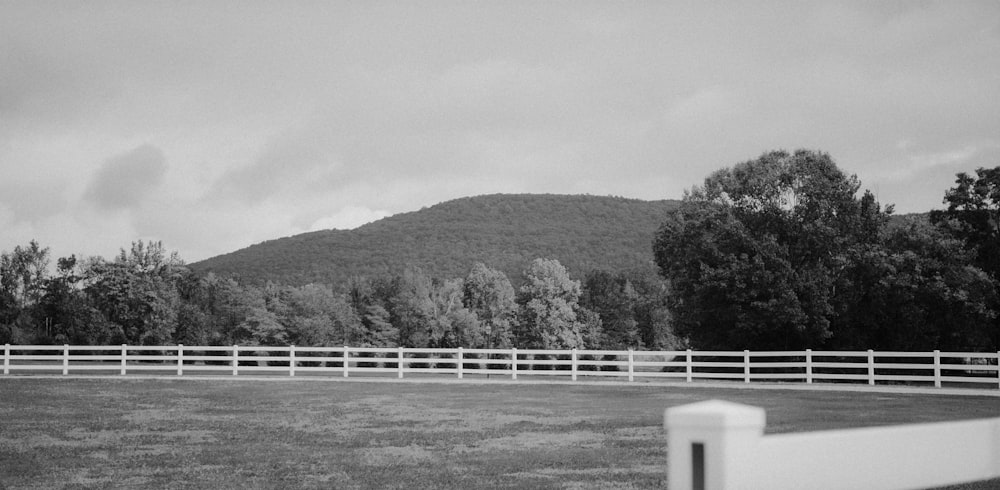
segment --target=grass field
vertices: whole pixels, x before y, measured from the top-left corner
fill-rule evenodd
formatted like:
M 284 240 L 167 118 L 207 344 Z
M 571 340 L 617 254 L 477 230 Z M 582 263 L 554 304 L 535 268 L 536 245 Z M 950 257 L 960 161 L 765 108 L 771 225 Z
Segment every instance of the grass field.
M 765 407 L 769 432 L 787 432 L 1000 416 L 1000 398 L 986 397 L 815 391 L 750 390 L 646 385 L 628 386 L 397 383 L 285 380 L 203 380 L 0 378 L 0 488 L 664 488 L 666 452 L 662 415 L 666 407 L 716 398 Z M 1000 481 L 955 488 L 999 488 Z

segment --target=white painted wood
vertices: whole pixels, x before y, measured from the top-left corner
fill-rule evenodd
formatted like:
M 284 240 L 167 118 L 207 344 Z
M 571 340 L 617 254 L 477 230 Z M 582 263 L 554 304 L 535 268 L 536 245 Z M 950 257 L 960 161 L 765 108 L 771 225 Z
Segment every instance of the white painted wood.
M 750 359 L 750 350 L 744 350 L 744 362 L 743 366 L 744 370 L 744 383 L 750 383 L 751 366 Z
M 686 372 L 686 381 L 690 383 L 693 379 L 692 349 L 686 349 L 686 367 L 685 365 Z
M 704 490 L 725 490 L 741 488 L 756 488 L 750 486 L 740 487 L 741 481 L 750 469 L 744 467 L 752 463 L 745 456 L 753 451 L 763 433 L 765 422 L 765 413 L 763 409 L 719 400 L 711 400 L 702 402 L 670 408 L 665 411 L 664 418 L 668 441 L 668 487 L 672 490 L 692 489 L 694 480 L 692 443 L 704 444 Z
M 511 368 L 512 380 L 517 380 L 517 362 L 518 364 L 517 355 L 517 348 L 512 348 L 510 352 L 511 360 Z
M 899 490 L 937 487 L 1000 477 L 1000 418 L 985 420 L 967 421 L 775 435 L 763 437 L 751 458 L 755 462 L 747 479 L 755 484 L 752 488 L 787 489 L 807 487 L 818 490 L 834 490 L 848 488 L 863 488 L 873 490 Z
M 692 443 L 704 444 L 704 489 L 711 490 L 767 489 L 773 490 L 796 489 L 834 490 L 860 488 L 872 490 L 900 490 L 945 486 L 1000 477 L 1000 418 L 978 420 L 772 435 L 763 436 L 765 416 L 763 409 L 715 400 L 666 409 L 665 422 L 668 439 L 668 476 L 670 489 L 693 489 L 694 473 L 692 455 Z
M 628 381 L 633 383 L 634 379 L 635 368 L 634 363 L 634 351 L 630 348 L 628 352 Z
M 343 377 L 380 373 L 395 373 L 399 379 L 406 374 L 450 374 L 464 380 L 467 374 L 509 374 L 514 381 L 522 374 L 579 380 L 581 376 L 615 378 L 624 380 L 678 378 L 690 382 L 697 380 L 721 380 L 750 382 L 796 381 L 811 384 L 827 381 L 849 381 L 871 385 L 899 382 L 938 387 L 959 383 L 978 389 L 1000 389 L 999 353 L 911 352 L 847 352 L 842 356 L 833 351 L 730 351 L 721 356 L 719 351 L 590 351 L 577 349 L 561 351 L 521 349 L 492 350 L 459 348 L 447 349 L 362 348 L 342 347 L 252 346 L 130 346 L 124 344 L 117 346 L 4 346 L 4 372 L 42 370 L 54 370 L 66 373 L 86 363 L 87 370 L 117 370 L 123 375 L 130 371 L 161 371 L 174 364 L 178 375 L 185 375 L 185 363 L 206 362 L 186 371 L 219 371 L 228 369 L 208 363 L 226 358 L 204 354 L 231 352 L 231 370 L 235 377 L 240 371 L 282 373 L 293 377 L 300 372 L 340 372 Z M 246 350 L 262 354 L 252 359 L 273 364 L 262 366 L 239 366 L 240 352 Z M 343 367 L 299 366 L 299 352 L 311 352 L 310 363 L 347 363 Z M 496 369 L 489 368 L 489 352 L 501 352 L 509 359 L 507 365 Z M 468 353 L 485 355 L 484 363 L 467 365 Z M 370 366 L 351 365 L 353 352 L 373 356 L 356 360 Z M 581 359 L 592 355 L 615 355 L 615 360 Z M 530 370 L 534 365 L 562 366 L 566 369 Z M 877 362 L 881 358 L 895 361 L 908 358 L 913 362 Z M 879 369 L 899 371 L 891 374 L 876 374 Z M 164 360 L 169 366 L 148 364 Z M 535 359 L 539 355 L 556 358 Z M 770 358 L 759 362 L 754 359 L 763 357 Z M 269 354 L 287 352 L 285 356 Z M 407 359 L 406 354 L 420 356 Z M 412 367 L 423 363 L 428 367 Z M 618 369 L 601 370 L 605 366 Z M 431 367 L 446 364 L 452 367 Z
M 578 355 L 578 351 L 575 347 L 571 352 L 571 381 L 578 381 L 578 370 L 579 364 Z
M 342 376 L 345 378 L 349 377 L 349 356 L 350 348 L 347 346 L 343 346 L 343 369 Z
M 404 377 L 405 368 L 404 363 L 404 347 L 398 347 L 398 359 L 397 368 L 398 378 L 401 379 Z
M 933 350 L 934 356 L 933 360 L 934 366 L 934 386 L 940 388 L 941 386 L 941 358 L 939 350 Z
M 867 361 L 868 375 L 868 385 L 875 385 L 875 366 L 874 355 L 873 351 L 869 349 L 867 352 L 867 356 L 868 362 Z

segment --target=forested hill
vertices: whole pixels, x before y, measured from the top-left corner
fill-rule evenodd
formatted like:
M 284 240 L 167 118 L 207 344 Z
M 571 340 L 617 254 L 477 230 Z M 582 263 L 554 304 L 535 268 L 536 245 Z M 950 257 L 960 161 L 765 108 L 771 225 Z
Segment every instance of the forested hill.
M 551 195 L 519 195 L 499 194 L 453 200 L 414 212 L 399 214 L 350 230 L 331 230 L 314 232 L 268 241 L 234 252 L 191 264 L 195 271 L 237 276 L 253 282 L 272 281 L 293 286 L 311 283 L 344 284 L 350 276 L 375 276 L 400 273 L 407 265 L 417 266 L 434 278 L 463 278 L 477 261 L 503 271 L 516 283 L 531 260 L 538 258 L 558 259 L 578 279 L 591 269 L 620 270 L 653 267 L 652 244 L 655 232 L 663 221 L 666 213 L 679 205 L 678 200 L 646 201 L 614 197 Z

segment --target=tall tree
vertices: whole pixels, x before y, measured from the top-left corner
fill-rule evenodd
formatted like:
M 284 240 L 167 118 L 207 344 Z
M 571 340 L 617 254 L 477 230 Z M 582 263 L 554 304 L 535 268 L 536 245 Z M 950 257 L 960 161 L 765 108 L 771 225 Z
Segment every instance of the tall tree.
M 984 271 L 991 278 L 996 289 L 1000 289 L 1000 166 L 990 168 L 978 168 L 974 177 L 965 172 L 957 174 L 954 187 L 946 191 L 943 202 L 948 205 L 947 209 L 932 211 L 931 220 L 936 226 L 962 241 L 965 249 L 972 253 L 972 264 Z M 1000 318 L 995 318 L 991 330 L 993 339 L 1000 337 Z M 992 349 L 1000 348 L 1000 341 L 994 340 Z M 992 305 L 992 310 L 1000 310 L 1000 305 Z
M 5 252 L 0 255 L 0 337 L 5 337 L 7 341 L 15 340 L 22 341 L 27 340 L 32 336 L 45 336 L 45 325 L 32 324 L 31 310 L 44 294 L 45 285 L 48 275 L 49 249 L 42 247 L 33 239 L 26 247 L 18 246 L 10 253 Z
M 974 177 L 965 172 L 957 174 L 955 186 L 946 192 L 943 202 L 948 205 L 947 211 L 936 210 L 931 213 L 931 221 L 960 239 L 975 253 L 975 264 L 988 273 L 996 280 L 1000 280 L 1000 166 L 992 168 L 978 168 Z
M 232 278 L 221 278 L 210 272 L 201 279 L 201 286 L 204 290 L 203 296 L 199 301 L 208 317 L 209 343 L 213 345 L 231 345 L 245 342 L 247 340 L 241 337 L 238 328 L 245 320 L 252 308 L 257 307 L 265 307 L 263 297 L 258 288 L 251 285 L 242 285 Z
M 463 281 L 459 279 L 451 279 L 439 282 L 435 281 L 431 294 L 432 309 L 429 324 L 429 334 L 432 347 L 450 348 L 457 347 L 476 347 L 483 346 L 486 342 L 486 333 L 475 313 L 466 308 L 463 302 Z
M 342 295 L 335 294 L 329 286 L 314 284 L 310 284 L 299 288 L 290 288 L 288 302 L 290 306 L 290 327 L 293 342 L 297 345 L 322 346 L 333 346 L 346 344 L 347 331 L 354 332 L 360 328 L 360 319 L 354 310 Z
M 844 174 L 826 153 L 797 150 L 793 155 L 779 150 L 713 173 L 703 184 L 685 195 L 681 208 L 669 216 L 659 231 L 654 245 L 655 260 L 672 287 L 676 329 L 698 348 L 795 349 L 820 345 L 832 335 L 831 322 L 836 313 L 838 282 L 851 248 L 878 241 L 877 234 L 892 208 L 883 211 L 870 194 L 856 198 L 860 185 L 856 177 Z
M 175 254 L 167 254 L 161 242 L 140 242 L 133 243 L 129 251 L 122 250 L 113 262 L 95 257 L 85 268 L 86 285 L 85 290 L 93 303 L 110 323 L 117 326 L 117 331 L 111 337 L 116 342 L 143 345 L 160 345 L 172 341 L 177 324 L 179 297 L 175 283 L 181 276 L 183 263 Z
M 391 321 L 391 315 L 386 305 L 386 299 L 395 296 L 396 286 L 390 282 L 375 281 L 362 277 L 353 277 L 349 279 L 347 299 L 356 312 L 360 320 L 357 325 L 357 330 L 352 331 L 349 327 L 345 332 L 345 344 L 354 346 L 373 347 L 394 347 L 399 345 L 399 331 Z M 354 326 L 345 324 L 345 327 Z
M 613 349 L 633 348 L 640 349 L 643 345 L 636 316 L 636 307 L 639 301 L 639 295 L 630 280 L 622 275 L 596 269 L 587 274 L 584 280 L 580 302 L 582 306 L 600 316 L 603 337 L 599 340 L 599 347 Z
M 410 266 L 405 269 L 402 275 L 396 278 L 396 293 L 389 302 L 393 325 L 399 330 L 399 345 L 406 347 L 430 347 L 433 341 L 430 329 L 430 324 L 433 317 L 434 303 L 432 298 L 433 284 L 432 278 L 426 274 L 418 267 Z
M 567 270 L 555 259 L 535 259 L 525 272 L 525 283 L 520 289 L 521 320 L 519 326 L 518 344 L 524 347 L 547 349 L 567 349 L 584 347 L 583 331 L 585 326 L 578 319 L 579 299 L 581 292 L 580 282 L 571 279 Z
M 517 307 L 515 291 L 508 278 L 503 272 L 489 267 L 482 263 L 476 262 L 465 280 L 463 286 L 464 303 L 476 316 L 481 323 L 483 332 L 481 344 L 472 343 L 468 347 L 491 348 L 499 348 L 510 347 L 512 344 L 517 312 Z
M 674 350 L 685 349 L 687 345 L 684 340 L 675 334 L 669 304 L 670 292 L 668 282 L 651 269 L 644 268 L 631 270 L 622 274 L 636 291 L 638 298 L 634 306 L 634 316 L 641 339 L 646 349 L 663 350 Z
M 45 280 L 44 292 L 34 309 L 34 322 L 39 325 L 44 325 L 45 331 L 36 335 L 35 342 L 42 343 L 64 343 L 80 345 L 103 345 L 111 340 L 109 336 L 113 330 L 100 312 L 96 310 L 81 289 L 79 284 L 82 279 L 75 255 L 57 260 L 57 275 Z
M 957 351 L 997 350 L 998 346 L 995 326 L 997 294 L 995 286 L 986 273 L 971 264 L 971 253 L 962 248 L 961 242 L 924 222 L 910 220 L 906 226 L 897 228 L 888 233 L 882 246 L 857 249 L 845 273 L 848 286 L 839 293 L 848 307 L 842 311 L 829 346 L 836 349 L 925 350 L 939 349 Z

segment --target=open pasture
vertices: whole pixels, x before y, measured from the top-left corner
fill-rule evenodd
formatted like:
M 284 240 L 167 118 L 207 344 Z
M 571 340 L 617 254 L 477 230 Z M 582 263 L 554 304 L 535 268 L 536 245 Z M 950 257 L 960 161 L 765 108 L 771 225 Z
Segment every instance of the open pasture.
M 789 432 L 1000 416 L 1000 399 L 991 397 L 819 391 L 752 390 L 675 385 L 505 384 L 433 383 L 271 379 L 148 379 L 0 378 L 0 488 L 604 488 L 665 488 L 666 446 L 662 415 L 667 407 L 715 398 L 764 407 L 768 415 L 767 432 Z M 955 488 L 996 488 L 1000 482 L 988 482 Z

